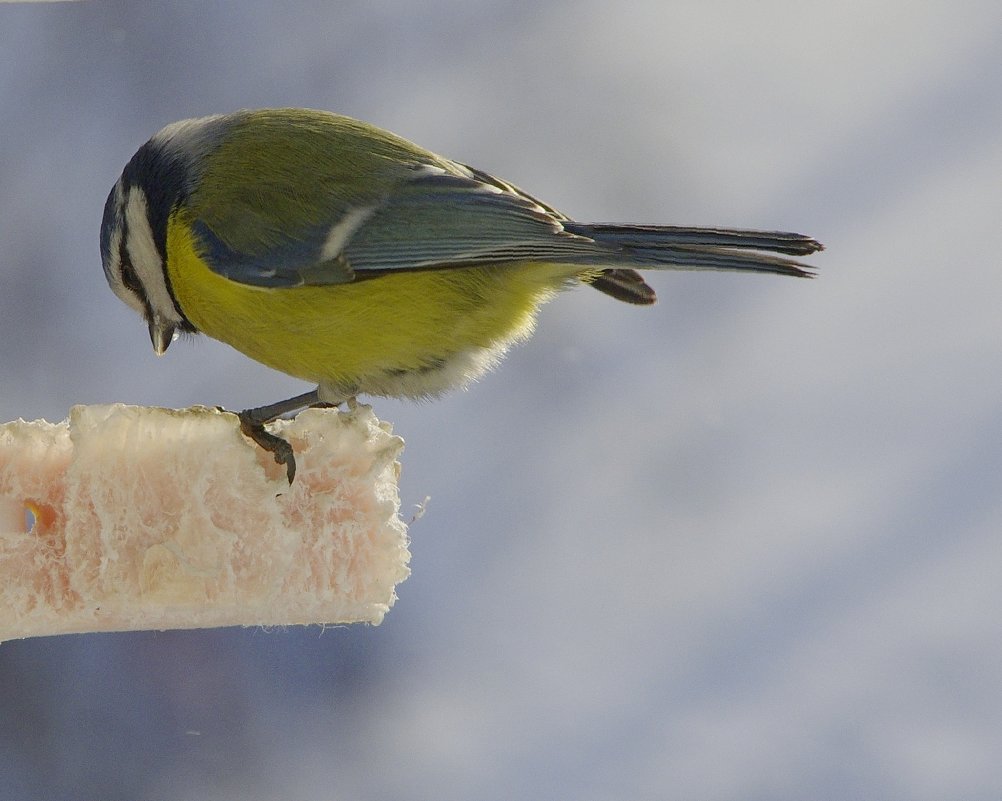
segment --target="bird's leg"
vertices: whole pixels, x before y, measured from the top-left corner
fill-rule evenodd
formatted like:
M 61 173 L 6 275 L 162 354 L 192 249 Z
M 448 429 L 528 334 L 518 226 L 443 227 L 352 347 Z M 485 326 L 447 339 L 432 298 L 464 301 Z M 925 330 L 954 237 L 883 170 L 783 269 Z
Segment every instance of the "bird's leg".
M 296 464 L 292 447 L 287 441 L 265 430 L 265 424 L 285 414 L 308 407 L 321 404 L 318 389 L 276 403 L 239 412 L 238 416 L 242 433 L 251 439 L 265 450 L 273 454 L 275 460 L 278 464 L 286 466 L 288 479 L 291 486 L 296 472 Z

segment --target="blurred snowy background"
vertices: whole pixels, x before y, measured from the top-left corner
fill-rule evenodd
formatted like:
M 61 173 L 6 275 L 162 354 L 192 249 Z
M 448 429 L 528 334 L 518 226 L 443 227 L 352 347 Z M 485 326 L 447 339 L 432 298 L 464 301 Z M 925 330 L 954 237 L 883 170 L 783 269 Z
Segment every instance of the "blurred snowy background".
M 428 513 L 411 528 L 413 574 L 381 628 L 230 630 L 61 637 L 0 645 L 0 799 L 39 799 L 582 799 L 998 799 L 1002 793 L 1002 187 L 1002 21 L 996 0 L 685 2 L 231 2 L 0 4 L 0 420 L 64 417 L 72 403 L 256 406 L 309 388 L 202 337 L 155 359 L 143 323 L 106 288 L 97 237 L 105 195 L 136 148 L 168 121 L 243 107 L 299 105 L 337 110 L 385 126 L 431 149 L 499 174 L 579 219 L 796 229 L 825 241 L 818 281 L 689 273 L 653 275 L 660 304 L 634 309 L 587 290 L 563 295 L 543 310 L 536 338 L 474 389 L 425 406 L 375 400 L 375 411 L 404 437 L 403 515 L 430 494 Z

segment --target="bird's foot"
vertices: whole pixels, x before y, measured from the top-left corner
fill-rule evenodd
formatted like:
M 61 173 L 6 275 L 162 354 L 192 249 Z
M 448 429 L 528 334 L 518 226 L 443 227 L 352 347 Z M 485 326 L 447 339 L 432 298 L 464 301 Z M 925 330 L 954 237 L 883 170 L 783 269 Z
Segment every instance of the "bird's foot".
M 237 413 L 242 433 L 256 443 L 263 449 L 271 453 L 278 464 L 286 467 L 289 484 L 293 483 L 296 472 L 296 463 L 293 449 L 290 443 L 282 438 L 267 431 L 264 424 L 255 414 L 256 410 L 252 409 Z

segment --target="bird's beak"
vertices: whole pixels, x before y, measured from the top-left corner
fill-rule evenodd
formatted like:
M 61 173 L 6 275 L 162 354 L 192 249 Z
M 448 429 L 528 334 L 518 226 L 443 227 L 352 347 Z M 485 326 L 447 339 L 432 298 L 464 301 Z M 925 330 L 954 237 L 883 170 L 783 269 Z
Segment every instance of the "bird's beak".
M 157 318 L 153 318 L 149 323 L 149 332 L 153 348 L 157 356 L 162 356 L 176 336 L 177 331 L 176 326 Z

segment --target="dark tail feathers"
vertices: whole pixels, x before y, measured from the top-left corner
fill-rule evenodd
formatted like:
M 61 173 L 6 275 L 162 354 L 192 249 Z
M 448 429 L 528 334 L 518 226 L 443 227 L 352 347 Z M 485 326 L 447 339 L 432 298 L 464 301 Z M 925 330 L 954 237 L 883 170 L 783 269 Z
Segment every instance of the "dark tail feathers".
M 616 248 L 640 269 L 726 270 L 760 272 L 800 277 L 814 277 L 812 266 L 778 255 L 805 256 L 823 250 L 823 245 L 809 237 L 797 233 L 669 226 L 600 224 L 585 224 L 567 221 L 562 224 L 567 231 Z M 628 268 L 604 270 L 592 283 L 594 287 L 620 300 L 640 304 L 649 304 L 655 302 L 655 294 L 636 271 Z

